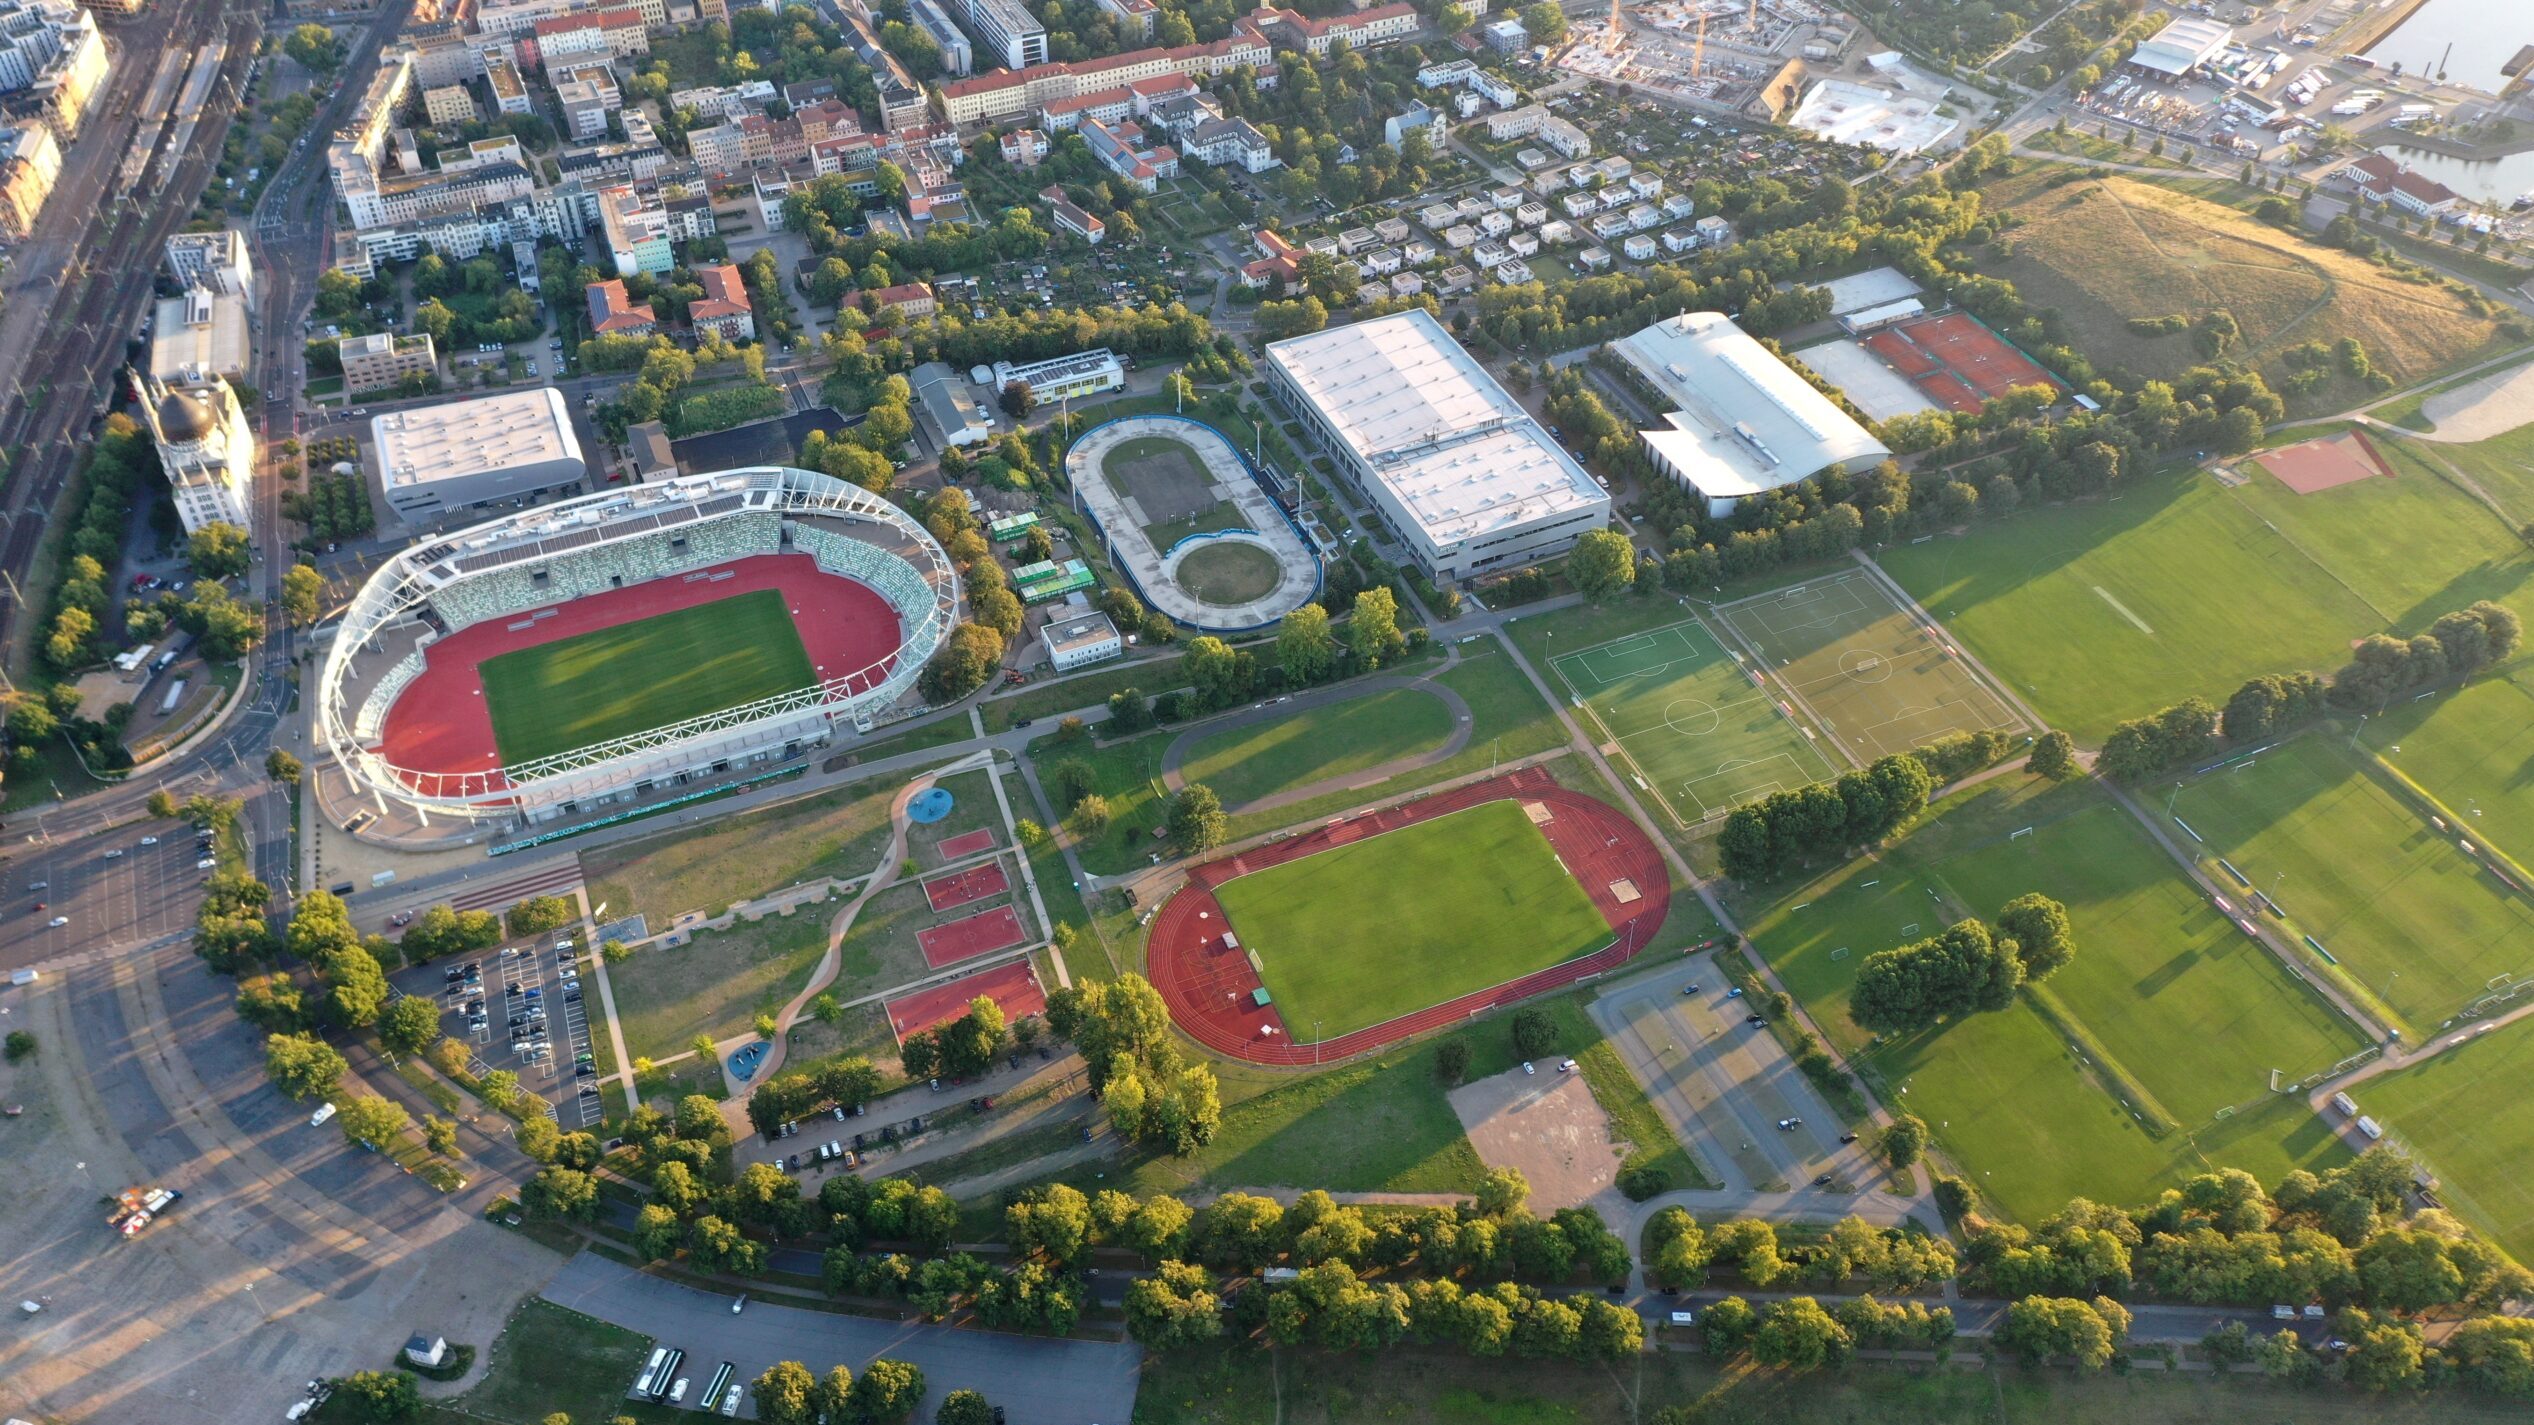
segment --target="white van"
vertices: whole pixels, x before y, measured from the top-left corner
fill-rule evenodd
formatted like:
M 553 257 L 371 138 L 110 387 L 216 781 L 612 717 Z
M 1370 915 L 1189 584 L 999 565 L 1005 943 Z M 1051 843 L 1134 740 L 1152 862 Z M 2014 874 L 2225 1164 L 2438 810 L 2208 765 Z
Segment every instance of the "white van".
M 2383 1129 L 2372 1117 L 2362 1116 L 2357 1119 L 2357 1126 L 2362 1133 L 2371 1140 L 2381 1139 L 2383 1135 Z
M 2357 1116 L 2358 1111 L 2353 1099 L 2345 1092 L 2335 1094 L 2331 1101 L 2332 1107 L 2349 1118 Z
M 329 1102 L 320 1105 L 312 1114 L 310 1118 L 311 1127 L 320 1126 L 336 1115 L 336 1106 Z

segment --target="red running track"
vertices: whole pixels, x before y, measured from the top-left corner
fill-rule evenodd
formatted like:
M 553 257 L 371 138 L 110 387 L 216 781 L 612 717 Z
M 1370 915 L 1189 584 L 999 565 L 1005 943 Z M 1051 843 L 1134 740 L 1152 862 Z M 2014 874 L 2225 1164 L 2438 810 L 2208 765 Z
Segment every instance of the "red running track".
M 1608 804 L 1562 787 L 1544 770 L 1529 769 L 1342 822 L 1197 867 L 1156 916 L 1147 945 L 1147 971 L 1178 1026 L 1205 1047 L 1229 1057 L 1266 1065 L 1299 1066 L 1356 1055 L 1466 1018 L 1480 1011 L 1518 1002 L 1623 965 L 1654 937 L 1668 914 L 1669 876 L 1659 850 L 1631 819 Z M 1618 937 L 1599 951 L 1314 1045 L 1295 1043 L 1273 1007 L 1258 1008 L 1250 996 L 1261 984 L 1244 951 L 1223 948 L 1219 930 L 1228 923 L 1213 889 L 1245 874 L 1502 798 L 1542 802 L 1552 811 L 1543 833 Z M 1614 883 L 1632 881 L 1640 898 L 1623 903 Z
M 1000 863 L 996 862 L 941 876 L 923 882 L 931 909 L 938 912 L 1004 893 L 1008 888 L 1008 880 Z
M 1014 907 L 1009 904 L 918 932 L 917 938 L 929 965 L 938 968 L 1024 943 L 1026 936 Z
M 856 581 L 822 571 L 808 554 L 757 556 L 566 601 L 540 610 L 485 621 L 444 636 L 429 646 L 425 669 L 391 706 L 382 729 L 381 752 L 392 764 L 410 771 L 430 773 L 480 772 L 500 765 L 480 674 L 481 665 L 497 656 L 760 590 L 781 590 L 813 665 L 823 679 L 853 673 L 886 659 L 903 638 L 898 613 L 879 593 Z
M 1045 1012 L 1046 995 L 1027 959 L 980 972 L 891 1001 L 884 1006 L 894 1033 L 901 1044 L 908 1035 L 923 1032 L 963 1017 L 971 1000 L 982 994 L 993 998 L 1010 1022 Z

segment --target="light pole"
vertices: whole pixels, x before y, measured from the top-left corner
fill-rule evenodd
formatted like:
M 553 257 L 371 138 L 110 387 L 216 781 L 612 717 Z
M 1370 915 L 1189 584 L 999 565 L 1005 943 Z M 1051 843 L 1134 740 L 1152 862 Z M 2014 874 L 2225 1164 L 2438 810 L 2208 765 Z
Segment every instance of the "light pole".
M 1315 1067 L 1321 1063 L 1322 1049 L 1322 1042 L 1321 1019 L 1315 1016 L 1314 1023 L 1314 1061 Z

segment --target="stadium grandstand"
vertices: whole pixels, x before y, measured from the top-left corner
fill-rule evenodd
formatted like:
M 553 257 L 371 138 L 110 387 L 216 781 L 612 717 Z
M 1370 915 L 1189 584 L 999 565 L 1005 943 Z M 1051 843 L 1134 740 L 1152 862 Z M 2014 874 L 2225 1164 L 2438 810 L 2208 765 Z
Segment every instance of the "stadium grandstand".
M 348 606 L 321 666 L 318 725 L 325 747 L 362 796 L 430 816 L 545 822 L 801 755 L 847 722 L 864 729 L 903 700 L 958 618 L 960 581 L 940 546 L 906 512 L 860 488 L 809 470 L 760 467 L 682 476 L 529 509 L 411 547 L 377 570 Z

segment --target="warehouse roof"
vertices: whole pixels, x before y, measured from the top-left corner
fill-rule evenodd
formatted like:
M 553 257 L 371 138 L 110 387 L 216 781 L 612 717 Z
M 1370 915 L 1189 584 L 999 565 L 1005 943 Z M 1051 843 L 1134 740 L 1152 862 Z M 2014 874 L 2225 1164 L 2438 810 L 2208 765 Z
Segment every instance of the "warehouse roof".
M 1272 343 L 1267 354 L 1319 411 L 1332 430 L 1358 454 L 1438 547 L 1595 505 L 1607 499 L 1592 479 L 1426 310 L 1414 308 L 1396 314 Z
M 549 386 L 388 413 L 372 419 L 373 434 L 388 488 L 407 487 L 560 461 L 584 463 L 562 394 Z
M 1667 319 L 1614 343 L 1612 348 L 1669 401 L 1668 428 L 1644 432 L 1645 442 L 1710 498 L 1736 498 L 1793 483 L 1829 467 L 1886 458 L 1891 454 L 1864 427 L 1721 313 L 1695 312 Z

